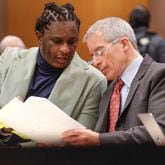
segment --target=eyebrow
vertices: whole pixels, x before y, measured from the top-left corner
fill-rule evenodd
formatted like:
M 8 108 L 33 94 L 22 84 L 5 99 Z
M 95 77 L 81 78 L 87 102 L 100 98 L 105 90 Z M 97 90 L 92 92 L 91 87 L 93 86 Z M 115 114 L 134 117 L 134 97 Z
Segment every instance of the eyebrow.
M 95 47 L 94 51 L 97 51 L 103 48 L 104 48 L 104 46 L 100 46 L 96 48 Z

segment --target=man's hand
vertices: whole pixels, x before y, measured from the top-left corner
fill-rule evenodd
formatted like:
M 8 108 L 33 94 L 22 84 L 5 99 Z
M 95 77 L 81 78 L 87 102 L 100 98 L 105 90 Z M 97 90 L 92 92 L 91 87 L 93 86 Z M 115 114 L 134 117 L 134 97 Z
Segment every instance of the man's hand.
M 12 134 L 13 129 L 11 128 L 6 128 L 4 127 L 1 129 L 2 133 Z
M 62 136 L 62 140 L 63 142 L 73 146 L 97 146 L 99 143 L 99 133 L 97 133 L 93 131 L 86 129 L 77 129 L 73 130 L 65 131 Z

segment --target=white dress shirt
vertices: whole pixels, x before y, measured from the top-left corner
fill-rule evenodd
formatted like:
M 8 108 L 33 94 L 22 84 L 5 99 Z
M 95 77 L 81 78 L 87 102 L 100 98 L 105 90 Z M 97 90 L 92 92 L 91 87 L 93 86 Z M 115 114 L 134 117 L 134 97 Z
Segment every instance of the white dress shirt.
M 121 90 L 121 102 L 120 113 L 122 113 L 124 109 L 124 107 L 128 94 L 130 90 L 131 84 L 141 64 L 143 60 L 143 58 L 140 54 L 132 63 L 130 63 L 121 76 L 122 81 L 123 79 L 124 85 Z

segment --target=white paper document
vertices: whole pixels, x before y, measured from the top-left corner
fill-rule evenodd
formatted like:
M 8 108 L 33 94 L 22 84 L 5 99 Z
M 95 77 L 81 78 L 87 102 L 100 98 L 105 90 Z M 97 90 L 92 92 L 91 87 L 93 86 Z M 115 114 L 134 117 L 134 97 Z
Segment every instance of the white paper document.
M 28 138 L 40 143 L 51 144 L 58 144 L 60 143 L 61 135 L 64 131 L 72 129 L 86 128 L 65 113 L 55 105 L 47 99 L 33 96 L 28 98 L 25 102 L 20 101 L 18 98 L 15 98 L 6 105 L 0 110 L 0 122 L 2 122 L 6 124 L 18 132 L 28 137 Z
M 153 115 L 151 114 L 153 113 L 140 113 L 142 114 L 138 114 L 138 115 L 140 119 L 144 125 L 146 129 L 155 143 L 156 145 L 161 146 L 165 146 L 165 136 L 163 132 L 158 124 L 155 119 Z

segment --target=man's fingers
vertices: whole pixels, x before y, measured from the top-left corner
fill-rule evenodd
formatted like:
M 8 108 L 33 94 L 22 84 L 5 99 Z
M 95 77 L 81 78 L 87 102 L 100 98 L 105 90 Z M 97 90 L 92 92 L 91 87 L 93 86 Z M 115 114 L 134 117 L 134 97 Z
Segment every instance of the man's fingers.
M 11 128 L 5 128 L 5 127 L 1 129 L 3 133 L 10 133 L 14 130 Z

